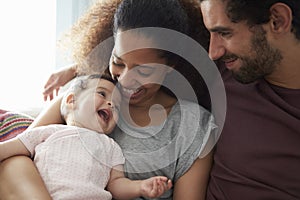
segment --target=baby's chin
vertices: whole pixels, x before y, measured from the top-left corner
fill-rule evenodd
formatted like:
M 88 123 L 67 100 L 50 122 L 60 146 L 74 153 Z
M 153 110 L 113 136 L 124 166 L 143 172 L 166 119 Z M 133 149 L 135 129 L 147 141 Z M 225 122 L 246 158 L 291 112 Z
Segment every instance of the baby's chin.
M 109 134 L 115 129 L 113 128 L 117 125 L 113 124 L 115 125 L 110 125 L 107 127 L 102 127 L 98 128 L 98 131 L 97 132 L 108 135 Z

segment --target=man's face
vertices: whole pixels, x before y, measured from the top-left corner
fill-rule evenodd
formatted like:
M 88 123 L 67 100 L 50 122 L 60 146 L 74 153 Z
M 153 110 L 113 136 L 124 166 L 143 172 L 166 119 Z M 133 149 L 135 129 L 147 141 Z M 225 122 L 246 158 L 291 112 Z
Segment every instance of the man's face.
M 207 27 L 211 34 L 210 40 L 209 55 L 212 60 L 219 60 L 225 64 L 228 69 L 232 71 L 235 78 L 242 83 L 249 83 L 266 76 L 272 73 L 280 62 L 282 58 L 279 50 L 273 48 L 269 43 L 266 37 L 266 34 L 264 30 L 261 26 L 257 26 L 250 28 L 244 21 L 236 23 L 231 22 L 225 12 L 226 2 L 219 0 L 206 0 L 201 3 L 201 8 L 205 25 Z

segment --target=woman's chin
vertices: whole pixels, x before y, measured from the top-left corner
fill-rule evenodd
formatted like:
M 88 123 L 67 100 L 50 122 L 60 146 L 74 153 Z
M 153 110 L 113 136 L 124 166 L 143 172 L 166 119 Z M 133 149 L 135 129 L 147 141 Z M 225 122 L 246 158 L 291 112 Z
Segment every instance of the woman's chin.
M 141 99 L 143 99 L 145 92 L 145 90 L 141 90 L 136 93 L 131 94 L 133 95 L 124 95 L 123 98 L 126 102 L 129 102 L 129 104 L 136 104 L 144 100 Z

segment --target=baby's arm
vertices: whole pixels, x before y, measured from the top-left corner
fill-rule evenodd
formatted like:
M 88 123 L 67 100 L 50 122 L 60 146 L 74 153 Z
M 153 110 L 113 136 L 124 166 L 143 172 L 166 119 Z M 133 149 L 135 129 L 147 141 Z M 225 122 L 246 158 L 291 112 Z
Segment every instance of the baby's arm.
M 149 198 L 155 198 L 161 196 L 165 191 L 169 190 L 172 186 L 172 182 L 167 177 L 161 176 L 157 176 L 144 180 L 136 180 L 134 181 L 124 177 L 123 168 L 121 165 L 111 170 L 111 174 L 107 187 L 108 191 L 110 191 L 115 199 L 130 199 L 137 198 L 141 196 Z
M 11 199 L 34 200 L 50 200 L 52 199 L 46 188 L 43 181 L 40 176 L 39 172 L 30 158 L 26 156 L 31 156 L 30 152 L 21 140 L 17 137 L 0 143 L 0 199 L 4 199 L 7 200 Z M 33 137 L 39 137 L 35 133 Z M 14 156 L 15 155 L 26 155 L 24 156 Z
M 13 156 L 19 155 L 23 155 L 32 157 L 35 153 L 35 147 L 46 140 L 49 136 L 56 132 L 58 128 L 56 126 L 52 126 L 48 125 L 50 126 L 43 126 L 37 127 L 33 129 L 24 131 L 16 137 L 3 142 L 0 142 L 0 160 L 1 162 L 6 159 Z
M 13 156 L 18 155 L 23 155 L 30 156 L 30 153 L 21 141 L 17 138 L 15 138 L 2 142 L 0 142 L 0 162 L 1 162 L 6 159 Z

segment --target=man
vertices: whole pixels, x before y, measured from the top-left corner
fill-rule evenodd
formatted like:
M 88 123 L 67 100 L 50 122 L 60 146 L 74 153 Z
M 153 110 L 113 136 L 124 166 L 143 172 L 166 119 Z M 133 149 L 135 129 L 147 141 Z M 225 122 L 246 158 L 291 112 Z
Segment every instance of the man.
M 210 32 L 210 44 L 209 55 L 211 59 L 222 63 L 225 69 L 221 69 L 226 89 L 228 104 L 225 125 L 215 150 L 214 162 L 207 194 L 207 199 L 250 200 L 277 200 L 300 199 L 300 66 L 300 0 L 200 0 L 205 25 Z

